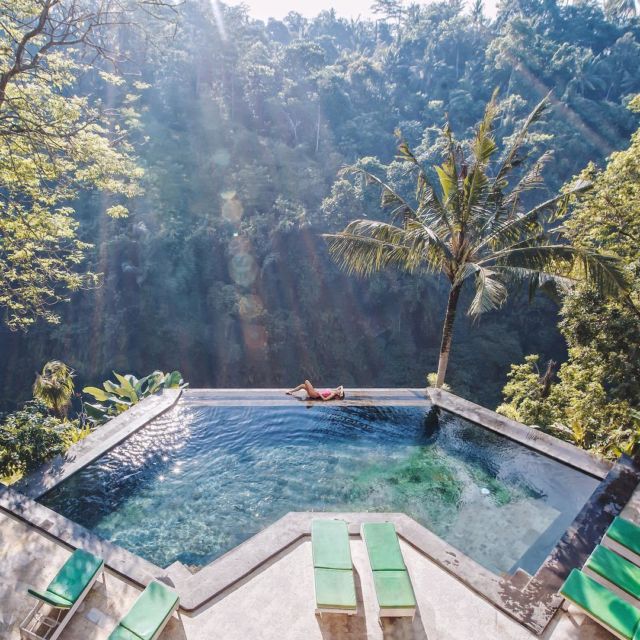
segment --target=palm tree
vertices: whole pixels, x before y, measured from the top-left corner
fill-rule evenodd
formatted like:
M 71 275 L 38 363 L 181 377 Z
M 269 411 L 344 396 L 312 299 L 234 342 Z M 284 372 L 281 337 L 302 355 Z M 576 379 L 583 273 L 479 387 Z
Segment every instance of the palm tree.
M 447 123 L 442 131 L 445 153 L 445 162 L 433 168 L 437 178 L 437 187 L 405 142 L 400 142 L 398 159 L 404 161 L 416 177 L 415 202 L 410 201 L 376 176 L 357 165 L 345 168 L 343 172 L 362 175 L 367 183 L 379 186 L 382 192 L 381 208 L 391 208 L 391 223 L 362 219 L 354 220 L 340 233 L 326 234 L 331 255 L 347 272 L 365 276 L 393 265 L 410 273 L 435 272 L 449 280 L 449 294 L 442 330 L 436 386 L 441 387 L 445 380 L 459 298 L 466 282 L 473 281 L 474 294 L 467 313 L 473 317 L 502 306 L 508 296 L 508 285 L 528 282 L 530 295 L 537 289 L 566 289 L 578 280 L 590 282 L 606 295 L 625 289 L 625 278 L 617 258 L 574 246 L 567 240 L 560 222 L 565 215 L 572 196 L 590 187 L 583 180 L 527 211 L 522 202 L 524 194 L 542 184 L 542 170 L 551 155 L 544 153 L 517 179 L 511 178 L 513 170 L 522 166 L 525 156 L 522 150 L 530 127 L 539 120 L 548 105 L 547 97 L 537 105 L 494 166 L 490 162 L 497 150 L 493 134 L 493 123 L 499 111 L 496 92 L 486 107 L 484 116 L 471 140 L 460 142 L 455 139 Z
M 49 408 L 56 416 L 62 418 L 66 416 L 74 391 L 74 385 L 73 380 L 74 372 L 65 364 L 59 361 L 50 361 L 45 364 L 41 373 L 37 374 L 33 387 L 34 398 L 39 400 Z

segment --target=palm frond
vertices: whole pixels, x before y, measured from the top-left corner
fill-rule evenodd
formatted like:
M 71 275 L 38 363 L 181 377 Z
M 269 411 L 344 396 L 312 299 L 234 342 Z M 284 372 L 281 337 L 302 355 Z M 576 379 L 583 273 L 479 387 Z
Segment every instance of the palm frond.
M 482 167 L 486 166 L 490 159 L 497 149 L 497 146 L 492 134 L 493 130 L 493 123 L 499 111 L 497 102 L 498 88 L 493 93 L 491 100 L 487 103 L 484 115 L 478 127 L 472 143 L 472 151 L 476 164 Z
M 475 228 L 481 227 L 491 212 L 486 206 L 487 195 L 488 195 L 487 189 L 489 182 L 482 166 L 476 163 L 473 168 L 465 178 L 463 182 L 463 205 L 464 209 L 463 220 L 463 224 L 468 225 L 473 219 Z
M 448 226 L 449 222 L 446 209 L 443 204 L 434 185 L 428 176 L 422 165 L 416 157 L 405 140 L 400 140 L 398 147 L 398 152 L 396 159 L 412 164 L 416 168 L 418 172 L 415 195 L 418 205 L 418 215 L 431 209 L 436 212 L 438 218 Z
M 444 198 L 445 205 L 457 196 L 458 184 L 457 168 L 455 163 L 447 160 L 439 166 L 435 167 Z
M 402 268 L 405 264 L 408 251 L 406 247 L 378 240 L 373 238 L 348 234 L 344 233 L 324 236 L 328 241 L 330 254 L 336 261 L 340 267 L 348 273 L 363 276 L 367 276 L 388 266 L 394 265 Z
M 547 151 L 541 155 L 538 159 L 519 181 L 504 200 L 504 206 L 515 212 L 523 193 L 539 187 L 543 184 L 542 172 L 546 164 L 550 161 L 553 156 L 553 152 Z
M 476 265 L 471 265 L 475 276 L 475 293 L 468 310 L 468 315 L 475 317 L 492 310 L 500 308 L 506 300 L 508 295 L 508 290 L 501 278 L 500 273 L 492 269 Z
M 440 266 L 447 255 L 448 249 L 441 239 L 431 230 L 418 221 L 410 221 L 405 229 L 387 223 L 365 220 L 357 220 L 350 223 L 342 232 L 335 234 L 324 234 L 324 238 L 328 241 L 330 254 L 346 272 L 362 275 L 369 275 L 388 266 L 394 266 L 413 273 L 420 269 L 435 269 Z
M 559 294 L 566 294 L 576 285 L 576 280 L 572 278 L 555 274 L 544 273 L 536 270 L 523 267 L 507 266 L 501 266 L 493 266 L 493 270 L 501 274 L 503 280 L 506 284 L 513 283 L 519 285 L 523 283 L 527 285 L 529 301 L 531 301 L 539 289 L 555 299 L 559 298 Z
M 528 132 L 532 125 L 539 121 L 544 113 L 549 108 L 549 93 L 534 108 L 529 115 L 516 135 L 510 146 L 507 150 L 498 170 L 493 180 L 493 185 L 494 189 L 500 189 L 503 182 L 512 170 L 522 163 L 523 158 L 519 156 L 522 147 L 526 140 Z
M 488 224 L 490 231 L 475 247 L 476 252 L 480 252 L 488 247 L 495 248 L 505 247 L 518 241 L 532 234 L 542 232 L 543 224 L 552 213 L 556 219 L 565 214 L 569 203 L 572 197 L 587 190 L 591 187 L 591 183 L 584 181 L 578 181 L 562 194 L 547 200 L 534 207 L 528 212 L 512 218 L 503 220 L 493 218 Z
M 622 263 L 616 256 L 599 253 L 595 251 L 563 244 L 541 244 L 539 238 L 533 238 L 496 253 L 479 263 L 484 266 L 487 262 L 492 266 L 525 268 L 552 276 L 558 276 L 584 282 L 595 287 L 601 294 L 613 296 L 622 294 L 628 290 L 628 284 Z
M 457 157 L 457 144 L 453 136 L 449 123 L 447 122 L 444 127 L 442 134 L 446 142 L 446 160 L 439 166 L 434 167 L 437 174 L 443 195 L 443 208 L 453 213 L 455 226 L 460 226 L 460 220 L 455 220 L 455 215 L 460 212 L 459 201 L 459 179 Z
M 491 157 L 497 149 L 493 133 L 493 123 L 499 111 L 497 100 L 498 91 L 496 88 L 490 101 L 486 106 L 484 116 L 477 129 L 471 144 L 473 162 L 471 168 L 463 181 L 462 210 L 463 210 L 462 221 L 464 226 L 471 224 L 475 230 L 480 230 L 491 216 L 494 208 L 486 205 L 492 200 L 492 191 L 486 170 Z M 494 197 L 492 204 L 495 205 L 498 198 Z
M 445 240 L 440 235 L 441 230 L 436 227 L 432 227 L 421 220 L 413 220 L 408 222 L 406 229 L 406 244 L 411 247 L 412 251 L 423 254 L 430 267 L 434 267 L 439 264 L 444 260 L 449 260 L 453 257 L 449 246 Z
M 390 186 L 382 180 L 370 172 L 363 168 L 356 165 L 352 165 L 342 169 L 339 174 L 341 176 L 353 174 L 358 174 L 362 176 L 367 184 L 375 184 L 381 187 L 381 207 L 387 209 L 393 206 L 394 208 L 391 215 L 394 220 L 402 218 L 404 220 L 417 217 L 416 211 L 407 201 Z

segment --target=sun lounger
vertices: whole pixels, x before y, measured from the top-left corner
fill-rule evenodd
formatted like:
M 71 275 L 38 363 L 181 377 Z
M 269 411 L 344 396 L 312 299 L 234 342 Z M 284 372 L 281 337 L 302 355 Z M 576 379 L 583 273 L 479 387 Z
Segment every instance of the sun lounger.
M 599 545 L 594 550 L 582 569 L 583 573 L 593 578 L 618 595 L 637 607 L 640 597 L 640 568 L 606 547 Z
M 610 549 L 635 564 L 640 566 L 640 527 L 630 521 L 618 516 L 614 520 L 607 530 L 601 544 Z
M 179 597 L 175 592 L 163 584 L 154 581 L 149 584 L 138 598 L 129 611 L 110 635 L 108 640 L 156 640 L 179 605 Z
M 318 519 L 312 521 L 312 548 L 316 605 L 316 613 L 338 613 L 355 614 L 357 609 L 355 586 L 349 540 L 348 528 L 346 522 L 339 520 L 324 520 Z
M 379 607 L 379 617 L 392 617 L 409 616 L 413 618 L 416 608 L 415 596 L 409 575 L 402 555 L 394 525 L 386 521 L 386 523 L 365 523 L 362 527 L 362 536 L 365 542 L 373 575 L 375 589 Z
M 33 588 L 28 588 L 28 593 L 38 601 L 29 613 L 20 626 L 21 638 L 31 640 L 56 640 L 70 620 L 97 579 L 104 571 L 104 564 L 103 560 L 84 550 L 78 549 L 71 555 L 45 590 L 41 591 Z M 49 608 L 43 612 L 45 606 Z
M 562 596 L 621 640 L 640 640 L 640 610 L 615 594 L 579 570 L 574 568 L 559 592 Z

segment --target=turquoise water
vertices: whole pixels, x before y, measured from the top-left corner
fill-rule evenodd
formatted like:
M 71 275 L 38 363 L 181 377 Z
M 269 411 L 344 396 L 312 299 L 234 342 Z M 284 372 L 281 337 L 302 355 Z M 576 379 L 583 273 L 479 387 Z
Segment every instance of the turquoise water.
M 163 567 L 177 560 L 194 567 L 203 566 L 291 511 L 390 511 L 406 513 L 495 573 L 512 572 L 518 567 L 534 573 L 596 487 L 599 481 L 444 411 L 437 417 L 423 407 L 369 407 L 325 405 L 273 407 L 219 407 L 182 403 L 45 495 L 41 502 L 109 540 Z

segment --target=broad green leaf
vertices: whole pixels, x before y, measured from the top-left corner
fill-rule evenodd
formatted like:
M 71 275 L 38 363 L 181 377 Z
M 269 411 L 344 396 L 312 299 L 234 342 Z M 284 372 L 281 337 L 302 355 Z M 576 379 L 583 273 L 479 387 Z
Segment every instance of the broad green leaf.
M 94 418 L 104 418 L 107 414 L 107 409 L 101 405 L 97 404 L 84 403 L 85 410 L 88 415 Z
M 181 374 L 177 371 L 173 371 L 168 377 L 168 386 L 171 388 L 176 388 L 181 384 L 183 380 Z
M 106 401 L 109 395 L 104 391 L 98 388 L 90 386 L 83 388 L 83 392 L 91 395 L 97 400 L 101 402 Z
M 138 397 L 136 393 L 134 388 L 131 383 L 126 377 L 119 374 L 113 371 L 115 377 L 121 384 L 122 389 L 131 402 L 134 403 L 138 402 Z

